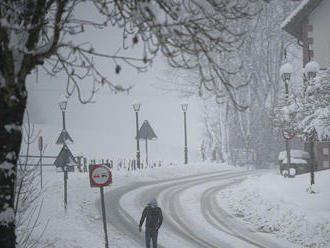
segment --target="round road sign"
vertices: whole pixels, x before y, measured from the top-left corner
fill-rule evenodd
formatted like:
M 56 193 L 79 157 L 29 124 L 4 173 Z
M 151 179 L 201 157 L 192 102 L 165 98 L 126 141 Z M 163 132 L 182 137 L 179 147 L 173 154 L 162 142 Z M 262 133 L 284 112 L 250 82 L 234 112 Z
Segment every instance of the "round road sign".
M 93 167 L 92 167 L 89 174 L 91 184 L 97 187 L 101 187 L 106 186 L 110 184 L 112 180 L 112 176 L 111 172 L 108 167 L 107 167 L 103 165 L 97 165 Z
M 295 134 L 293 133 L 287 132 L 289 131 L 282 130 L 282 135 L 283 139 L 288 141 L 294 138 L 295 136 Z

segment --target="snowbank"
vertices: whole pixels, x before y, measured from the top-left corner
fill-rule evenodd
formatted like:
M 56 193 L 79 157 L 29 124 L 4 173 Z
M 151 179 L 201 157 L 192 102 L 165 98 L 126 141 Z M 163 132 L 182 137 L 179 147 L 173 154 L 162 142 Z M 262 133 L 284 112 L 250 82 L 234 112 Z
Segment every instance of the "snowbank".
M 309 247 L 326 248 L 330 247 L 330 203 L 329 199 L 330 189 L 330 171 L 315 172 L 316 182 L 316 194 L 310 194 L 305 190 L 308 189 L 310 181 L 310 175 L 306 174 L 287 179 L 275 174 L 269 174 L 258 177 L 252 177 L 241 184 L 225 190 L 220 193 L 218 199 L 219 204 L 227 211 L 233 215 L 241 219 L 243 222 L 248 223 L 255 229 L 260 232 L 271 233 L 277 237 L 286 239 L 296 244 L 300 247 Z

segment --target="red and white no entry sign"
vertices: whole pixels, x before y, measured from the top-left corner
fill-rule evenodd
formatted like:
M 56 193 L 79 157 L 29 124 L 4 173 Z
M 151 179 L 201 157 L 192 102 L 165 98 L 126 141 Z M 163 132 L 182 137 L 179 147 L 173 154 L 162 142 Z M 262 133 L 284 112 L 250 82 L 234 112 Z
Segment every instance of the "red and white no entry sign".
M 96 165 L 91 168 L 89 173 L 90 181 L 92 187 L 99 187 L 108 186 L 112 181 L 112 175 L 110 170 L 107 166 L 103 165 Z

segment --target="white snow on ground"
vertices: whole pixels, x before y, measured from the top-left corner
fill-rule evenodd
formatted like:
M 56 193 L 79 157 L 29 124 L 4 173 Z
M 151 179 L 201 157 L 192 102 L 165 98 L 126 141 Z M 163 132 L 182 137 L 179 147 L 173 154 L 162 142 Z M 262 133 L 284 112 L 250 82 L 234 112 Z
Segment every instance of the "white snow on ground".
M 227 211 L 260 232 L 266 232 L 272 234 L 265 234 L 268 239 L 273 237 L 277 240 L 283 240 L 283 244 L 287 244 L 285 240 L 296 243 L 298 247 L 330 247 L 330 202 L 328 197 L 330 193 L 329 171 L 316 172 L 317 194 L 310 194 L 305 191 L 309 184 L 309 175 L 301 175 L 294 178 L 287 179 L 275 174 L 267 174 L 260 177 L 252 177 L 237 186 L 227 188 L 219 193 L 218 203 Z M 37 228 L 32 234 L 32 238 L 39 241 L 37 247 L 64 248 L 76 248 L 104 247 L 104 237 L 101 214 L 96 204 L 100 196 L 99 188 L 90 188 L 88 173 L 73 172 L 69 173 L 68 188 L 68 207 L 65 212 L 63 205 L 63 174 L 55 171 L 53 167 L 44 168 L 43 180 L 44 184 L 43 193 L 40 198 L 43 202 L 42 210 Z M 113 184 L 105 189 L 105 195 L 110 189 L 141 181 L 155 181 L 228 169 L 235 169 L 225 165 L 202 163 L 199 164 L 179 165 L 144 169 L 140 171 L 113 170 Z M 201 206 L 198 200 L 208 183 L 185 190 L 179 200 L 190 205 L 185 215 L 190 213 L 195 215 L 198 211 L 192 210 Z M 137 247 L 135 243 L 124 233 L 120 232 L 110 225 L 112 220 L 108 220 L 108 230 L 110 247 L 120 248 Z M 142 209 L 136 209 L 134 200 L 136 195 L 128 195 L 123 198 L 127 209 L 138 222 Z M 223 236 L 224 240 L 239 244 L 239 241 Z M 170 235 L 167 241 L 162 243 L 172 244 Z M 40 238 L 39 235 L 46 226 L 45 232 Z M 196 221 L 201 220 L 200 216 L 196 215 Z
M 330 247 L 330 202 L 329 198 L 330 192 L 330 170 L 315 173 L 316 181 L 315 194 L 310 194 L 305 190 L 309 188 L 310 178 L 309 174 L 300 175 L 293 178 L 284 178 L 276 173 L 268 174 L 258 177 L 254 176 L 240 184 L 229 188 L 219 193 L 217 201 L 223 208 L 234 216 L 240 218 L 246 225 L 247 223 L 260 232 L 271 233 L 277 237 L 286 239 L 302 247 L 316 248 L 326 248 Z
M 39 220 L 39 224 L 36 229 L 32 234 L 32 238 L 38 241 L 37 247 L 62 248 L 77 248 L 104 247 L 104 235 L 101 212 L 97 209 L 96 202 L 100 197 L 100 192 L 98 188 L 91 188 L 89 182 L 88 173 L 83 173 L 77 172 L 69 173 L 68 186 L 68 206 L 66 211 L 64 210 L 63 197 L 63 173 L 57 171 L 52 167 L 48 167 L 43 169 L 43 183 L 44 181 L 43 193 L 39 200 L 44 202 Z M 140 181 L 148 181 L 192 175 L 231 168 L 227 166 L 218 164 L 201 164 L 180 165 L 145 169 L 140 171 L 129 171 L 123 170 L 119 171 L 115 170 L 112 172 L 113 176 L 113 185 L 104 188 L 105 195 L 111 188 L 118 187 Z M 125 234 L 120 233 L 116 230 L 108 222 L 108 230 L 110 247 L 123 248 L 127 248 L 136 247 Z M 39 236 L 45 228 L 45 231 L 39 239 Z

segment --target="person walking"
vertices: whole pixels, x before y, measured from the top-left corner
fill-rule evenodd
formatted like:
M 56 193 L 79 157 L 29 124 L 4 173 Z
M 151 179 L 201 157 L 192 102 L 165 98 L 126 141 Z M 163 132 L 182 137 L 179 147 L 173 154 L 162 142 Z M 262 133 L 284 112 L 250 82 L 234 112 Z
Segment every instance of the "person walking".
M 150 248 L 150 242 L 152 239 L 153 248 L 157 248 L 157 243 L 158 231 L 160 227 L 162 224 L 163 219 L 162 212 L 160 207 L 158 207 L 156 199 L 152 199 L 144 209 L 140 220 L 139 229 L 140 233 L 142 230 L 142 226 L 144 222 L 145 218 L 146 219 L 145 230 L 145 234 L 146 248 Z

